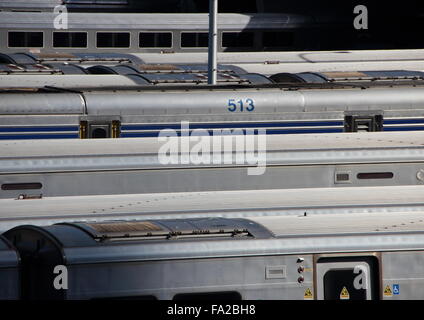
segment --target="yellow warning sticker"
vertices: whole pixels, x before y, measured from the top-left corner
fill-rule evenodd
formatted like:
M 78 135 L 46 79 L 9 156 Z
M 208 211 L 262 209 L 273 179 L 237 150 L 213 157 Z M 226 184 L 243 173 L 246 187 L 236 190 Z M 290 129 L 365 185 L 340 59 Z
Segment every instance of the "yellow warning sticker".
M 309 289 L 311 288 L 307 288 L 305 291 L 304 295 L 304 299 L 313 299 L 313 294 L 311 290 Z
M 390 298 L 393 294 L 391 289 L 389 285 L 388 284 L 385 288 L 384 292 L 384 296 L 389 296 Z
M 350 295 L 346 287 L 343 287 L 340 293 L 340 299 L 342 300 L 346 300 L 350 299 Z

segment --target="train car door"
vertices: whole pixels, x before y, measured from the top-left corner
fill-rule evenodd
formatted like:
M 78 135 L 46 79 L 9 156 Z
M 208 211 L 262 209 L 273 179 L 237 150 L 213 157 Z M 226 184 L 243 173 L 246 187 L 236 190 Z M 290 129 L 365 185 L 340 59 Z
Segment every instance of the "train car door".
M 365 300 L 378 299 L 379 295 L 378 290 L 378 261 L 376 257 L 327 257 L 318 259 L 316 264 L 317 300 Z

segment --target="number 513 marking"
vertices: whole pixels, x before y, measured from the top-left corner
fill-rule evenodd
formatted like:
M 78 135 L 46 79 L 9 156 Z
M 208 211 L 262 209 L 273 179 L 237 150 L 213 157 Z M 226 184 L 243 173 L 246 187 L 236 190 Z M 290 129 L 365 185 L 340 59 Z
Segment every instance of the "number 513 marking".
M 242 99 L 236 100 L 238 99 L 229 99 L 228 102 L 228 109 L 230 112 L 234 112 L 238 110 L 238 111 L 242 112 L 246 110 L 249 112 L 252 112 L 255 108 L 255 103 L 253 99 L 248 98 L 243 101 Z

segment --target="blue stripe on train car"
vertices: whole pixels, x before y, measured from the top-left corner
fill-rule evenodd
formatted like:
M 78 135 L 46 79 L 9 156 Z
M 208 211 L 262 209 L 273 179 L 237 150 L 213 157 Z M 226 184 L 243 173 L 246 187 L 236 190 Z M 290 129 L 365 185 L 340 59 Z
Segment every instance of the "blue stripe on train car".
M 412 126 L 408 127 L 384 127 L 384 131 L 419 131 L 424 130 L 424 126 L 414 127 L 416 126 Z
M 317 121 L 315 122 L 301 122 L 257 123 L 215 123 L 189 124 L 190 134 L 195 129 L 205 129 L 209 135 L 213 135 L 213 129 L 243 129 L 256 129 L 271 128 L 266 130 L 266 134 L 291 134 L 314 133 L 339 133 L 344 132 L 343 128 L 327 128 L 336 126 L 343 126 L 344 121 Z M 0 140 L 25 139 L 68 139 L 79 138 L 78 130 L 79 126 L 71 126 L 49 127 L 0 127 L 0 133 Z M 180 136 L 178 130 L 181 129 L 181 124 L 148 124 L 144 125 L 123 125 L 121 128 L 121 137 L 157 137 L 162 129 L 175 129 Z M 385 119 L 383 129 L 385 131 L 420 131 L 424 130 L 424 119 Z M 423 126 L 389 126 L 396 124 L 421 124 L 422 122 Z M 319 126 L 328 126 L 326 128 L 313 128 Z M 289 127 L 308 127 L 310 128 L 291 128 Z M 130 132 L 132 131 L 140 131 L 142 132 Z M 14 133 L 24 133 L 22 134 L 12 134 Z M 149 130 L 146 132 L 142 131 Z
M 266 130 L 266 134 L 291 134 L 322 133 L 339 133 L 343 132 L 343 128 L 326 128 L 324 129 L 276 129 Z M 121 138 L 140 137 L 157 137 L 161 131 L 157 131 L 151 132 L 121 132 Z M 207 130 L 208 135 L 213 135 L 213 131 Z M 181 132 L 175 131 L 180 136 Z M 259 134 L 255 130 L 254 135 Z M 190 134 L 194 131 L 190 130 Z M 243 130 L 243 134 L 244 132 L 246 130 Z
M 384 120 L 383 123 L 384 125 L 389 124 L 416 124 L 423 123 L 424 125 L 424 119 L 394 119 L 392 120 Z
M 19 132 L 76 132 L 80 131 L 78 126 L 70 126 L 68 127 L 0 127 L 0 132 L 5 133 L 10 132 L 14 133 Z
M 295 127 L 340 126 L 344 126 L 344 121 L 311 121 L 307 122 L 282 122 L 260 123 L 243 122 L 235 123 L 205 123 L 197 124 L 199 123 L 189 124 L 191 129 L 213 129 L 236 128 L 261 128 L 268 127 L 272 128 L 279 127 Z M 180 129 L 182 124 L 154 124 L 132 125 L 123 125 L 120 129 L 126 131 L 135 130 L 140 131 L 145 130 Z M 388 120 L 384 120 L 384 124 L 388 125 L 393 124 L 413 124 L 424 123 L 424 119 L 390 119 Z
M 237 123 L 204 123 L 200 124 L 194 123 L 189 123 L 190 129 L 215 129 L 238 128 L 260 128 L 269 127 L 273 128 L 278 127 L 292 127 L 327 126 L 343 126 L 345 122 L 341 121 L 322 121 L 318 122 L 290 122 L 274 123 L 276 122 L 268 123 L 250 123 L 252 122 L 244 123 L 243 122 Z M 132 130 L 142 131 L 143 130 L 153 130 L 172 129 L 176 130 L 181 128 L 181 123 L 177 124 L 157 124 L 129 125 L 125 125 L 121 126 L 121 130 L 129 131 Z
M 13 140 L 34 139 L 72 139 L 79 138 L 79 134 L 77 133 L 70 133 L 68 134 L 26 134 L 12 135 L 14 134 L 8 135 L 0 135 L 0 140 Z

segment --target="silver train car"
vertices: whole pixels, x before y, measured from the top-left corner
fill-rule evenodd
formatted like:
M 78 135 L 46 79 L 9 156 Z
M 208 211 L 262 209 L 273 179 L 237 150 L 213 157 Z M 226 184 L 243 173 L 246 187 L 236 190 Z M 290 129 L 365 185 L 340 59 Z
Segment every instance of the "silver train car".
M 424 183 L 423 144 L 424 132 L 379 133 L 282 135 L 260 136 L 223 135 L 216 137 L 177 137 L 161 140 L 155 138 L 95 140 L 64 140 L 0 141 L 0 198 L 30 198 L 86 195 L 105 195 L 126 194 L 236 190 L 314 188 L 333 187 L 386 186 L 415 185 L 420 186 Z M 173 141 L 177 149 L 168 149 Z M 198 150 L 200 140 L 205 149 Z M 246 144 L 252 144 L 252 149 L 245 149 Z M 213 155 L 202 155 L 210 150 Z
M 191 219 L 118 221 L 95 223 L 63 223 L 45 227 L 27 225 L 17 227 L 3 234 L 18 250 L 22 258 L 24 282 L 22 288 L 22 299 L 83 299 L 198 300 L 284 299 L 297 300 L 379 300 L 424 299 L 424 281 L 423 212 L 416 212 L 412 216 L 399 213 L 369 214 L 342 216 L 327 215 L 308 217 L 252 217 L 248 219 L 209 218 Z M 55 288 L 56 266 L 67 267 L 67 290 L 60 287 Z
M 210 135 L 215 130 L 247 130 L 266 130 L 267 134 L 324 133 L 333 133 L 367 131 L 415 131 L 424 129 L 424 92 L 421 80 L 412 80 L 412 82 L 405 81 L 373 84 L 371 80 L 365 84 L 353 83 L 347 84 L 337 83 L 295 83 L 287 85 L 220 86 L 216 87 L 202 86 L 183 86 L 161 87 L 149 86 L 135 89 L 125 88 L 114 90 L 108 88 L 92 90 L 79 88 L 74 90 L 58 88 L 31 89 L 15 88 L 3 90 L 0 101 L 0 139 L 112 138 L 157 137 L 163 129 L 171 129 L 181 133 L 182 121 L 189 122 L 191 129 L 203 129 Z M 109 83 L 119 76 L 104 76 L 105 81 Z M 22 76 L 20 84 L 33 78 Z M 45 76 L 34 76 L 37 82 Z M 57 81 L 62 81 L 64 76 L 56 76 Z M 70 75 L 75 81 L 79 81 L 79 77 Z M 311 74 L 315 79 L 321 76 Z
M 207 13 L 190 14 L 170 13 L 158 14 L 140 13 L 102 13 L 68 12 L 66 19 L 58 13 L 52 12 L 28 12 L 0 11 L 0 48 L 5 52 L 14 52 L 18 50 L 47 53 L 52 52 L 65 52 L 78 50 L 84 52 L 203 52 L 207 51 L 209 22 Z M 218 17 L 219 30 L 218 35 L 219 51 L 257 51 L 270 50 L 285 50 L 306 46 L 306 35 L 310 39 L 311 28 L 327 28 L 331 26 L 325 18 L 319 19 L 309 15 L 276 13 L 265 13 L 243 14 L 221 13 Z

